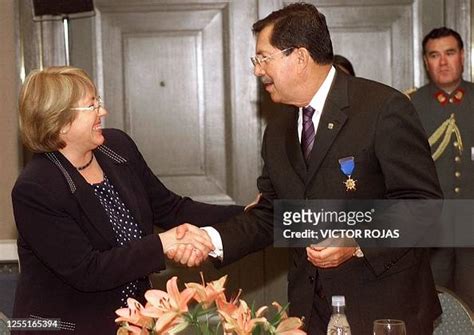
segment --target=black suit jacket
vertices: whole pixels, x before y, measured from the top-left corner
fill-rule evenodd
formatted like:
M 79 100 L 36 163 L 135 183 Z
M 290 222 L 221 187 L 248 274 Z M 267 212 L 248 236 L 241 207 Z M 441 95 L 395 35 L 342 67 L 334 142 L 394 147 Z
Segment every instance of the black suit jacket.
M 338 71 L 327 98 L 318 128 L 308 168 L 305 165 L 297 132 L 297 108 L 269 122 L 265 132 L 262 150 L 264 165 L 262 173 L 258 180 L 258 187 L 264 198 L 249 214 L 238 216 L 223 224 L 215 227 L 221 233 L 224 249 L 224 264 L 229 263 L 273 243 L 273 213 L 272 200 L 277 199 L 359 199 L 442 198 L 441 191 L 425 134 L 413 106 L 403 94 L 391 88 L 365 79 L 350 77 Z M 332 295 L 345 295 L 348 306 L 347 313 L 353 334 L 371 334 L 373 320 L 380 318 L 393 318 L 405 320 L 409 334 L 430 334 L 432 321 L 441 313 L 425 249 L 387 248 L 365 248 L 363 259 L 353 258 L 334 269 L 318 269 L 309 262 L 304 249 L 292 249 L 288 279 L 288 291 L 291 315 L 306 317 L 306 324 L 310 323 L 311 314 L 319 312 L 313 306 L 313 297 L 316 285 L 329 304 Z M 352 177 L 357 180 L 357 191 L 347 192 L 343 182 L 346 178 L 339 168 L 338 159 L 348 156 L 355 156 L 355 169 Z
M 107 129 L 103 131 L 106 143 L 93 151 L 104 172 L 118 191 L 121 198 L 133 215 L 144 234 L 142 239 L 133 241 L 122 247 L 118 245 L 112 226 L 92 187 L 88 184 L 66 158 L 58 152 L 35 155 L 19 177 L 12 192 L 15 219 L 19 234 L 18 249 L 21 271 L 16 293 L 14 312 L 16 318 L 36 317 L 61 319 L 62 325 L 68 328 L 67 322 L 75 324 L 75 334 L 115 334 L 117 328 L 114 322 L 116 309 L 120 307 L 121 292 L 127 283 L 139 279 L 139 292 L 137 300 L 143 300 L 143 292 L 149 288 L 148 274 L 165 269 L 165 258 L 159 236 L 153 233 L 153 226 L 168 229 L 187 221 L 200 226 L 212 224 L 242 212 L 242 208 L 237 206 L 218 206 L 203 204 L 179 196 L 170 191 L 159 181 L 148 167 L 134 143 L 126 134 L 118 130 Z

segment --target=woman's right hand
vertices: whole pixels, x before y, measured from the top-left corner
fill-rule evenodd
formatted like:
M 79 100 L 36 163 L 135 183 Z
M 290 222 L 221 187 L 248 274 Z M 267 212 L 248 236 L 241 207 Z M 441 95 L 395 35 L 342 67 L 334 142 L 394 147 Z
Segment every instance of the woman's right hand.
M 168 258 L 189 267 L 198 266 L 208 257 L 209 252 L 215 249 L 207 232 L 197 227 L 187 223 L 186 223 L 159 234 L 163 247 L 164 252 Z

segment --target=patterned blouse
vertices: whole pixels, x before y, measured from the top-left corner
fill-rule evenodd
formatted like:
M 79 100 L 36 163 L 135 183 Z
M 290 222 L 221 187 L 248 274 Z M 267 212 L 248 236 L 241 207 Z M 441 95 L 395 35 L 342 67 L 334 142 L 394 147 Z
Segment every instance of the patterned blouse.
M 116 239 L 119 245 L 122 246 L 133 240 L 142 238 L 143 234 L 129 210 L 121 199 L 119 194 L 114 187 L 108 178 L 105 176 L 102 182 L 96 184 L 92 184 L 93 189 L 101 204 L 105 210 L 116 236 Z M 126 306 L 127 298 L 131 297 L 136 298 L 138 287 L 137 289 L 138 279 L 127 284 L 125 288 L 122 291 L 121 305 Z

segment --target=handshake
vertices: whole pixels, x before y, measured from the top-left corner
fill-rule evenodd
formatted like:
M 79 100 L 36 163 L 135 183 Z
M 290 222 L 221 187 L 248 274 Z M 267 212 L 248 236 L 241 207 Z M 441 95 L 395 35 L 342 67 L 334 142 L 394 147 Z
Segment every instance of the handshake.
M 210 237 L 206 231 L 188 223 L 186 223 L 179 226 L 159 234 L 163 247 L 163 251 L 169 259 L 189 267 L 199 266 L 202 262 L 206 260 L 210 252 L 215 249 Z
M 184 223 L 159 235 L 162 243 L 164 252 L 168 258 L 178 263 L 180 263 L 189 267 L 199 266 L 202 262 L 206 260 L 210 252 L 214 251 L 215 247 L 212 242 L 210 237 L 206 230 L 197 227 L 188 223 Z M 244 213 L 255 207 L 259 202 L 263 194 L 258 193 L 254 201 L 247 205 L 244 210 Z M 218 255 L 210 255 L 214 257 Z

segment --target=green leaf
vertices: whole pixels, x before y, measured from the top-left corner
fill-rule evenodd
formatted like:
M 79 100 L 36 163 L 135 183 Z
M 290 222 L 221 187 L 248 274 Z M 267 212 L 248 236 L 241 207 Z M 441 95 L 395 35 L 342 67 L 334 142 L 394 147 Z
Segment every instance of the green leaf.
M 210 316 L 215 315 L 216 315 L 217 308 L 215 307 L 210 307 L 212 308 L 204 309 L 201 308 L 201 312 L 200 310 L 197 314 L 198 317 L 206 315 Z
M 286 312 L 289 306 L 289 303 L 288 303 L 283 306 L 282 307 L 281 311 L 275 314 L 271 320 L 270 323 L 274 326 L 276 327 L 281 321 L 283 313 Z

